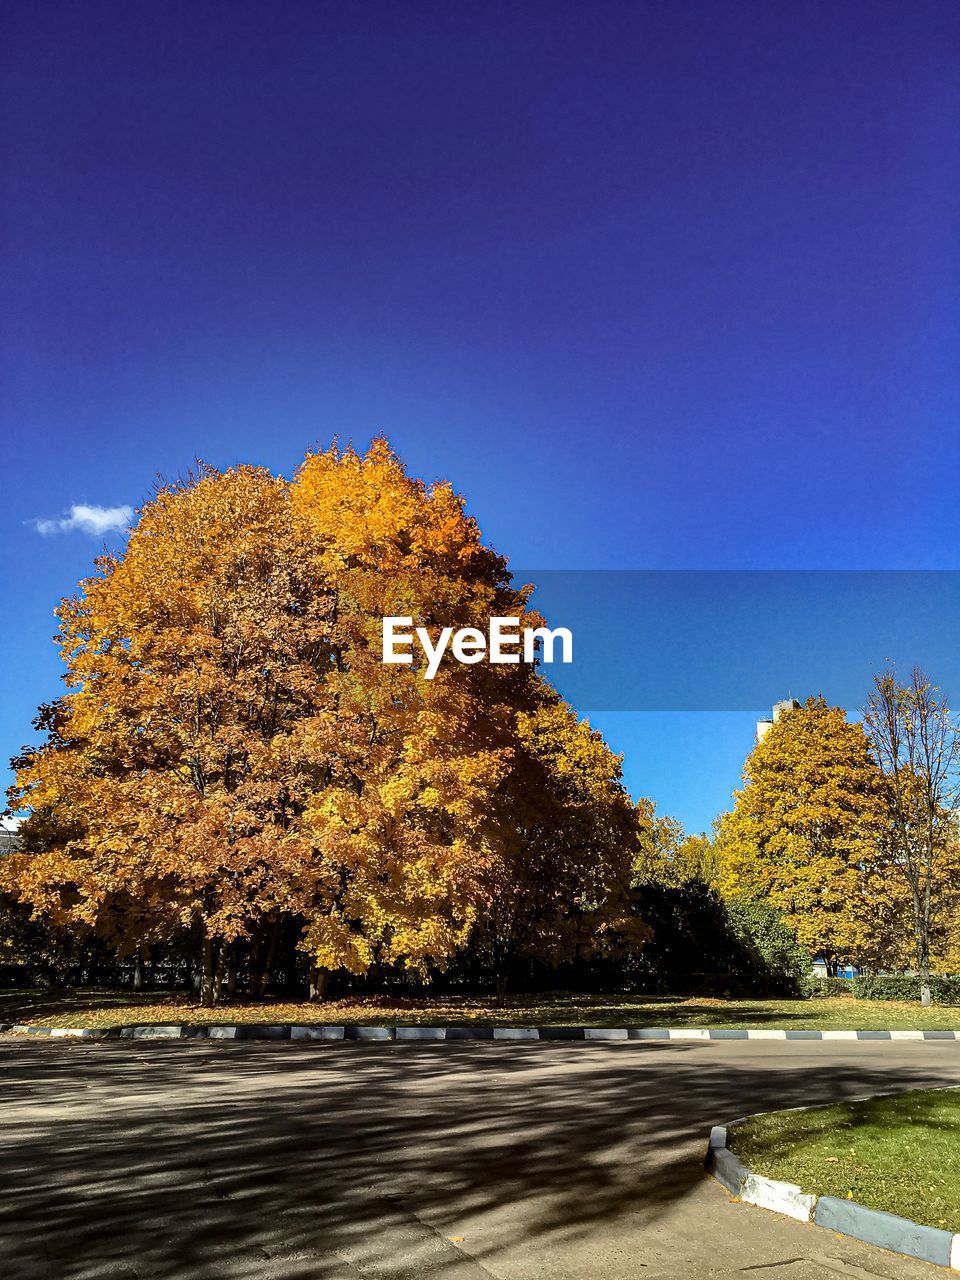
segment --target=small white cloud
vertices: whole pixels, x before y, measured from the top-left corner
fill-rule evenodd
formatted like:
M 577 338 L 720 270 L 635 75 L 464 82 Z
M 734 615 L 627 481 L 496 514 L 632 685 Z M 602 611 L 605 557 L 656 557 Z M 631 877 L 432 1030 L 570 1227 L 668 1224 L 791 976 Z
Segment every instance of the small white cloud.
M 97 536 L 113 531 L 121 530 L 130 524 L 133 514 L 132 506 L 127 505 L 112 507 L 84 504 L 75 504 L 70 507 L 68 515 L 54 519 L 37 519 L 32 522 L 38 533 L 45 535 L 77 531 Z

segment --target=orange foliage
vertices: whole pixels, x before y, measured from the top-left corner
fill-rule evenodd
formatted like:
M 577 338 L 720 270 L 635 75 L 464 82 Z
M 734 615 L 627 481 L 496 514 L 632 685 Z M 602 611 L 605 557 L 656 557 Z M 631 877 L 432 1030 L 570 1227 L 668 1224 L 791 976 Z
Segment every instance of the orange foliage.
M 336 448 L 308 455 L 291 483 L 248 465 L 167 486 L 142 508 L 123 555 L 101 557 L 94 573 L 58 611 L 68 690 L 54 713 L 49 739 L 25 760 L 13 792 L 16 807 L 31 809 L 26 851 L 5 860 L 0 885 L 54 921 L 89 925 L 124 949 L 189 932 L 221 947 L 283 919 L 297 921 L 301 947 L 319 968 L 363 972 L 375 961 L 426 970 L 462 947 L 516 842 L 518 785 L 532 732 L 557 736 L 535 776 L 555 778 L 553 819 L 591 812 L 599 832 L 601 802 L 621 803 L 608 760 L 596 735 L 583 732 L 528 665 L 444 664 L 434 681 L 424 681 L 416 667 L 382 664 L 380 622 L 385 614 L 410 615 L 433 634 L 445 625 L 486 627 L 491 615 L 525 616 L 527 593 L 511 588 L 504 560 L 482 544 L 479 530 L 450 486 L 414 481 L 381 439 L 363 456 Z M 603 878 L 599 835 L 584 846 L 592 881 Z

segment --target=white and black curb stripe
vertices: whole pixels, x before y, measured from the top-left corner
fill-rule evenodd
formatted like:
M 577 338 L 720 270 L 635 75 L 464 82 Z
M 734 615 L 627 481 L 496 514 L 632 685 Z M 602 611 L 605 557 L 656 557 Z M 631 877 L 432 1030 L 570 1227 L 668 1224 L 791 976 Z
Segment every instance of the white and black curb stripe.
M 533 1041 L 579 1040 L 602 1041 L 771 1041 L 898 1041 L 911 1040 L 960 1041 L 960 1030 L 874 1030 L 692 1029 L 561 1027 L 406 1026 L 253 1024 L 219 1025 L 161 1024 L 116 1026 L 97 1029 L 53 1028 L 23 1024 L 0 1023 L 0 1031 L 20 1034 L 91 1039 L 126 1038 L 195 1038 L 261 1040 L 455 1041 L 472 1040 Z
M 918 1224 L 902 1217 L 862 1206 L 852 1201 L 804 1193 L 799 1186 L 758 1175 L 749 1170 L 727 1146 L 727 1128 L 715 1125 L 710 1134 L 706 1163 L 708 1171 L 733 1195 L 744 1201 L 804 1222 L 812 1221 L 817 1225 L 880 1247 L 938 1265 L 960 1271 L 960 1235 Z

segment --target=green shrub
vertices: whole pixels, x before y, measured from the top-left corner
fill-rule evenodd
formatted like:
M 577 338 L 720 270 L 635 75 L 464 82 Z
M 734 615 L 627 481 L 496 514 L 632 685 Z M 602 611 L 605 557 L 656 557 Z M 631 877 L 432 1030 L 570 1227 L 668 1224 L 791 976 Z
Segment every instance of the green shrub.
M 827 997 L 831 998 L 853 995 L 852 980 L 847 978 L 814 976 L 809 979 L 809 989 L 811 997 Z
M 674 886 L 649 881 L 636 889 L 636 912 L 653 931 L 650 940 L 610 965 L 608 982 L 651 993 L 721 997 L 787 998 L 806 995 L 810 960 L 778 913 L 767 905 L 742 896 L 724 901 L 715 889 L 695 877 Z
M 777 911 L 765 903 L 746 896 L 737 896 L 725 902 L 729 930 L 739 943 L 743 953 L 749 960 L 759 986 L 770 994 L 795 995 L 810 995 L 810 963 L 808 955 L 798 942 L 796 936 Z
M 853 994 L 860 1000 L 892 1000 L 918 1002 L 920 998 L 920 979 L 914 975 L 863 975 L 852 980 Z M 960 1005 L 960 975 L 933 975 L 931 979 L 931 991 L 934 1002 L 941 1005 Z

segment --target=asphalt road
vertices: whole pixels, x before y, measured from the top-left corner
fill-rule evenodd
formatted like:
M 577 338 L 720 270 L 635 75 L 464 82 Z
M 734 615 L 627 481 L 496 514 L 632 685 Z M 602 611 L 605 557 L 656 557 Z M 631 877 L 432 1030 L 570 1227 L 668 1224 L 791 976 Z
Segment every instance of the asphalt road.
M 960 1042 L 485 1043 L 387 1043 L 38 1042 L 2 1036 L 0 1044 L 0 1275 L 6 1280 L 440 1280 L 622 1280 L 749 1276 L 762 1280 L 829 1280 L 833 1277 L 940 1277 L 944 1272 L 733 1202 L 701 1166 L 709 1126 L 754 1111 L 960 1081 Z

